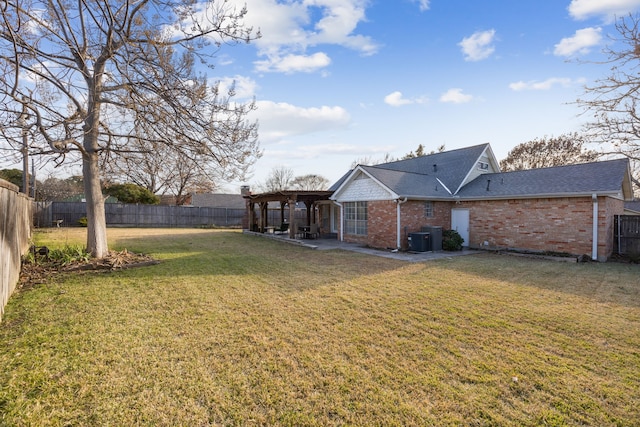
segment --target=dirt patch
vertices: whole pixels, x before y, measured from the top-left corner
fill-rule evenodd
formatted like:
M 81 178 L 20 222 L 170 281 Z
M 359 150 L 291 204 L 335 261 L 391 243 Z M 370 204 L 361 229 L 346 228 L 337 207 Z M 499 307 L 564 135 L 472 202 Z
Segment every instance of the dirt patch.
M 143 254 L 132 253 L 126 250 L 118 252 L 114 251 L 110 251 L 106 257 L 99 259 L 80 260 L 67 262 L 52 261 L 43 256 L 37 256 L 34 261 L 27 262 L 23 262 L 18 285 L 19 289 L 29 289 L 39 284 L 45 283 L 55 274 L 63 273 L 100 272 L 112 271 L 158 264 L 158 261 L 147 255 Z

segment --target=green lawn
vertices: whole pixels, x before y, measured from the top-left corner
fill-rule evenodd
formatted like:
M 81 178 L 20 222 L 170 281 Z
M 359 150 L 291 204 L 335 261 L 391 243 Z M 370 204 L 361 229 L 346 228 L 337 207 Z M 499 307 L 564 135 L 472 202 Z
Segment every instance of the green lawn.
M 109 229 L 111 246 L 149 254 L 162 261 L 159 265 L 106 273 L 87 273 L 52 277 L 49 282 L 13 295 L 0 328 L 0 426 L 139 426 L 275 425 L 298 426 L 552 425 L 632 426 L 640 424 L 640 266 L 619 264 L 569 264 L 489 254 L 458 257 L 416 264 L 342 251 L 317 251 L 229 231 L 199 230 L 147 230 Z M 61 229 L 35 235 L 37 243 L 55 246 L 83 242 L 82 229 Z

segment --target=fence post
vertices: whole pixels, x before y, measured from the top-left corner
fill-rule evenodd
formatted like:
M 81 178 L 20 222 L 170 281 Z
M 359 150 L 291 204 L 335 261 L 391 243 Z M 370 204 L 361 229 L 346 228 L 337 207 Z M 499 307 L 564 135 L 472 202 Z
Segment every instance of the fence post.
M 617 225 L 617 254 L 620 255 L 621 234 L 621 232 L 620 215 L 616 215 L 615 218 Z

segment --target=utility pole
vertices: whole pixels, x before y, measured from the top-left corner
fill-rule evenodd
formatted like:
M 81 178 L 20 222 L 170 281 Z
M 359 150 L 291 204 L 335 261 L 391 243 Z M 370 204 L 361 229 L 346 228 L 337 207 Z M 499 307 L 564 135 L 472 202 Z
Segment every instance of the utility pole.
M 22 149 L 23 155 L 23 165 L 22 188 L 22 192 L 28 196 L 29 196 L 29 173 L 28 144 L 28 128 L 27 121 L 28 117 L 26 101 L 22 103 L 22 112 L 18 120 L 18 122 L 22 129 L 22 139 L 23 145 Z

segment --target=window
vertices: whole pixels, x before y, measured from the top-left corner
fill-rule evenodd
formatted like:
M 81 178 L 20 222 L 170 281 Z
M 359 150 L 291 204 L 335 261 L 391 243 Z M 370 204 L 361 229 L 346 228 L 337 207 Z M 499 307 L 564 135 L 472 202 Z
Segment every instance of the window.
M 367 235 L 367 223 L 368 219 L 367 202 L 346 202 L 343 204 L 344 208 L 344 219 L 345 233 L 350 234 L 363 235 Z
M 479 170 L 485 170 L 485 171 L 489 169 L 489 164 L 484 162 L 478 162 L 477 166 Z
M 434 215 L 433 206 L 433 202 L 431 201 L 426 201 L 425 204 L 424 216 L 427 217 L 433 217 Z

